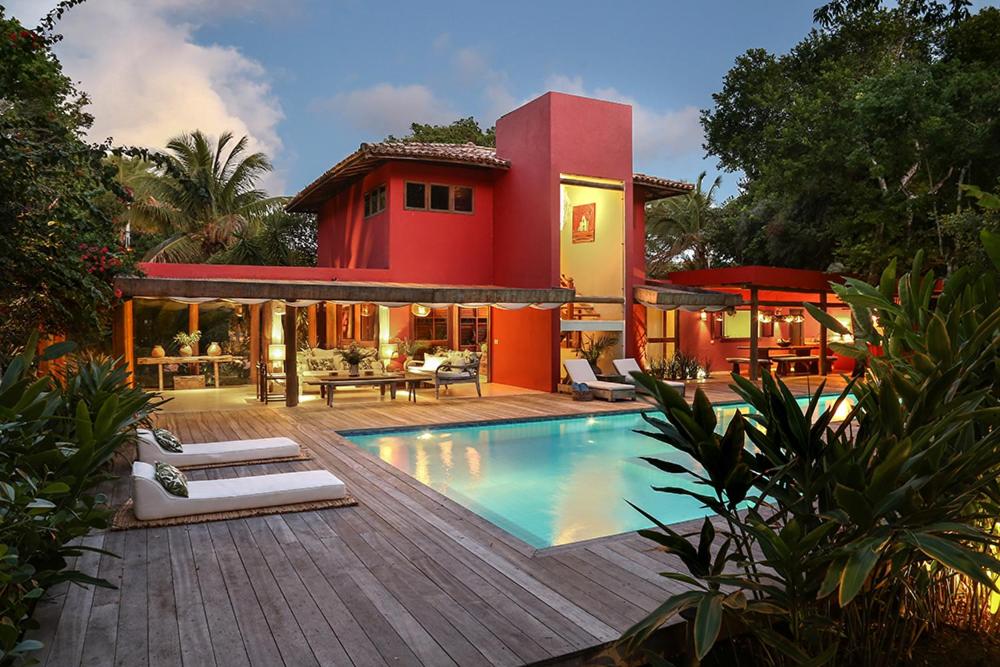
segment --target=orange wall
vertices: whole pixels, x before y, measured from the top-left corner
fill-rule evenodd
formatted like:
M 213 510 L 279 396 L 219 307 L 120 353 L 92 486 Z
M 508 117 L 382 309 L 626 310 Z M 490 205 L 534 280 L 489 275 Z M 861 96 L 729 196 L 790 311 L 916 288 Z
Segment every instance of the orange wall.
M 493 307 L 491 311 L 492 341 L 491 381 L 516 386 L 548 392 L 555 391 L 560 369 L 558 344 L 559 320 L 558 310 L 542 310 L 531 308 L 509 311 Z

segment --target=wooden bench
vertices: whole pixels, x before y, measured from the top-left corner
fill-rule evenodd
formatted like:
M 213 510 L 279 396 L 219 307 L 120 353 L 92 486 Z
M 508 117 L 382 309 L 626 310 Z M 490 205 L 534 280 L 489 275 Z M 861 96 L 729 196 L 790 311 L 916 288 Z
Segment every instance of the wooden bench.
M 775 356 L 770 359 L 776 363 L 776 371 L 778 375 L 788 375 L 804 367 L 806 373 L 819 374 L 819 363 L 820 357 L 817 355 L 786 355 L 784 356 Z M 832 364 L 836 357 L 827 357 L 828 364 Z
M 749 366 L 751 359 L 748 357 L 727 357 L 726 361 L 732 364 L 732 373 L 741 374 L 740 366 L 745 365 Z M 758 361 L 758 365 L 763 368 L 770 368 L 771 360 L 764 358 L 760 358 Z

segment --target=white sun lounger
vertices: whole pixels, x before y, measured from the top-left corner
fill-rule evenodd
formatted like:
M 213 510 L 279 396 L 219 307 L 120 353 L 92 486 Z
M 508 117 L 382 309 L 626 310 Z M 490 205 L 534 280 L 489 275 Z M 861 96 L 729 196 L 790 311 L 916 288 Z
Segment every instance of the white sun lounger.
M 581 359 L 565 360 L 564 365 L 573 383 L 585 383 L 595 396 L 603 398 L 612 402 L 618 399 L 635 400 L 635 385 L 602 381 L 597 379 L 588 361 Z
M 182 444 L 183 451 L 179 453 L 166 451 L 157 443 L 151 431 L 140 428 L 137 432 L 138 438 L 138 460 L 148 463 L 163 462 L 179 467 L 244 462 L 263 459 L 288 458 L 300 456 L 300 448 L 298 443 L 286 437 L 214 442 L 208 443 Z
M 632 358 L 627 358 L 623 359 L 617 359 L 612 362 L 617 372 L 627 378 L 626 382 L 635 383 L 632 372 L 643 372 L 636 360 Z M 687 386 L 682 382 L 667 380 L 661 380 L 665 384 L 677 390 L 683 397 Z M 648 393 L 644 388 L 636 384 L 637 390 L 643 393 Z
M 327 470 L 319 470 L 273 474 L 237 478 L 187 482 L 189 498 L 170 495 L 155 478 L 155 467 L 147 463 L 135 461 L 132 468 L 133 508 L 136 518 L 146 520 L 277 506 L 338 499 L 346 496 L 345 484 Z

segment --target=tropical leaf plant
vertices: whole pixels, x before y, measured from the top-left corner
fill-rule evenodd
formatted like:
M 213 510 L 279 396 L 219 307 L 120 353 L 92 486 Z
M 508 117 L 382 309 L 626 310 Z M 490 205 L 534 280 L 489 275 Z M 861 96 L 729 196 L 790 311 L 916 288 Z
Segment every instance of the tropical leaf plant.
M 677 558 L 685 571 L 664 572 L 664 576 L 688 584 L 689 590 L 672 597 L 622 637 L 631 648 L 639 648 L 658 628 L 679 616 L 690 619 L 691 655 L 695 661 L 705 658 L 723 627 L 745 627 L 754 644 L 756 665 L 895 665 L 906 660 L 919 636 L 953 620 L 957 597 L 982 603 L 997 589 L 997 510 L 1000 506 L 1000 312 L 996 271 L 974 276 L 960 271 L 941 282 L 923 271 L 920 255 L 909 272 L 899 277 L 890 265 L 877 287 L 853 279 L 833 289 L 853 310 L 855 343 L 842 349 L 867 365 L 867 372 L 831 398 L 821 385 L 802 407 L 782 381 L 765 374 L 759 386 L 735 374 L 732 387 L 749 406 L 722 429 L 705 394 L 698 389 L 690 406 L 670 386 L 639 373 L 635 380 L 649 390 L 663 415 L 645 415 L 648 435 L 688 456 L 687 466 L 651 457 L 648 462 L 668 475 L 692 478 L 695 489 L 670 480 L 656 490 L 695 497 L 711 512 L 697 532 L 681 533 L 638 508 L 655 527 L 640 533 Z M 812 315 L 836 330 L 840 325 L 815 308 Z

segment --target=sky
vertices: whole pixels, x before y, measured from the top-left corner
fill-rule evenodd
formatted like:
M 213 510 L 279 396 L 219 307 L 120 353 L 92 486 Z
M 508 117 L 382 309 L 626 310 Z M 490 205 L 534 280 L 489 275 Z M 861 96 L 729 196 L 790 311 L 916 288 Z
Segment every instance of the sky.
M 692 182 L 702 170 L 718 174 L 716 159 L 705 155 L 699 117 L 737 56 L 752 47 L 783 53 L 809 32 L 815 0 L 734 0 L 607 2 L 547 0 L 488 2 L 317 0 L 90 0 L 66 14 L 56 30 L 65 36 L 55 49 L 66 71 L 92 99 L 94 141 L 112 137 L 116 143 L 161 149 L 172 136 L 198 128 L 214 136 L 223 131 L 250 135 L 252 146 L 269 154 L 276 168 L 262 185 L 273 194 L 293 194 L 363 143 L 406 133 L 411 122 L 442 123 L 472 115 L 486 128 L 504 113 L 551 89 L 633 104 L 635 171 Z M 55 0 L 0 0 L 13 15 L 32 28 Z M 736 193 L 737 175 L 723 173 L 723 197 Z

